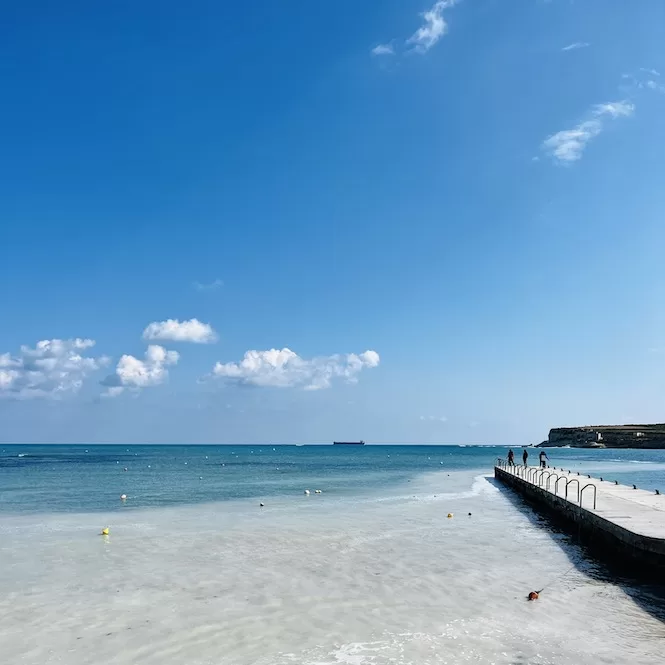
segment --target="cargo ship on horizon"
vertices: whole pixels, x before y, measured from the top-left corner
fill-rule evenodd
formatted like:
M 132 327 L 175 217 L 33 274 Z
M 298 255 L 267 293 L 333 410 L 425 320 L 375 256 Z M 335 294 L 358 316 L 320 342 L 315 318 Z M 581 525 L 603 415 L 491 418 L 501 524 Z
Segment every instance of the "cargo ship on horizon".
M 365 441 L 361 440 L 359 441 L 353 442 L 339 441 L 335 441 L 334 440 L 333 445 L 365 445 Z

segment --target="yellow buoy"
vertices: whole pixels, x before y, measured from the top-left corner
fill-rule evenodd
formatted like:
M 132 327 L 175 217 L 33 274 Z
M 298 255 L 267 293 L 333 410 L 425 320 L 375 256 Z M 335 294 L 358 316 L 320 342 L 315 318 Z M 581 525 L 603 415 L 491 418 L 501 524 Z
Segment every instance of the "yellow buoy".
M 453 518 L 453 513 L 448 513 L 447 517 L 449 518 Z
M 109 535 L 109 529 L 110 528 L 106 527 L 104 528 L 103 528 L 100 535 L 106 536 Z

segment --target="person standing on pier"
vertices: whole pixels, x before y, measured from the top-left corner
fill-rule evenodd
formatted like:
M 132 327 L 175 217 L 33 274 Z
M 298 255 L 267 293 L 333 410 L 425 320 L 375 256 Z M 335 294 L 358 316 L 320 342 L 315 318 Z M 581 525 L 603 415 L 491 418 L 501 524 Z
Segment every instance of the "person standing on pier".
M 508 454 L 508 466 L 514 466 L 514 453 L 512 449 L 509 449 Z
M 542 450 L 539 455 L 540 461 L 540 467 L 542 468 L 546 468 L 547 464 L 546 465 L 546 460 L 549 461 L 549 459 L 545 451 L 543 450 Z
M 522 455 L 523 461 L 525 467 L 528 466 L 528 452 L 525 447 Z

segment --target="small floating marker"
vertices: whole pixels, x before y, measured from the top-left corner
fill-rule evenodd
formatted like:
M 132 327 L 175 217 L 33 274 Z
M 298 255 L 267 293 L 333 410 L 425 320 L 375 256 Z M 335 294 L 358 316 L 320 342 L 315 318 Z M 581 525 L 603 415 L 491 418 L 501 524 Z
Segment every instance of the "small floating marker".
M 271 450 L 276 451 L 276 449 L 274 448 Z
M 260 507 L 264 507 L 264 503 L 262 501 L 259 505 Z
M 187 461 L 183 464 L 187 465 L 189 463 Z
M 123 469 L 124 472 L 127 472 L 128 470 L 127 466 L 126 468 L 125 466 Z
M 200 476 L 199 479 L 200 480 L 202 480 L 204 478 Z
M 208 459 L 210 458 L 207 456 L 205 456 L 206 461 Z
M 121 500 L 124 501 L 127 499 L 127 495 L 126 494 L 122 494 L 120 497 Z
M 310 491 L 309 489 L 305 489 L 304 492 L 305 495 L 310 495 Z
M 443 463 L 441 460 L 440 465 L 443 465 Z
M 109 529 L 110 528 L 106 527 L 102 529 L 100 535 L 104 536 L 108 536 L 109 534 Z
M 539 596 L 539 593 L 535 591 L 533 591 L 529 593 L 527 599 L 529 601 L 533 601 L 538 600 Z
M 147 468 L 151 468 L 151 465 L 147 465 Z
M 316 491 L 315 489 L 315 494 L 322 494 L 322 490 L 318 489 Z
M 453 518 L 454 514 L 453 516 L 453 513 L 448 513 L 447 518 Z
M 468 516 L 472 516 L 472 513 L 470 512 L 469 511 Z
M 116 461 L 116 464 L 119 464 L 119 461 Z

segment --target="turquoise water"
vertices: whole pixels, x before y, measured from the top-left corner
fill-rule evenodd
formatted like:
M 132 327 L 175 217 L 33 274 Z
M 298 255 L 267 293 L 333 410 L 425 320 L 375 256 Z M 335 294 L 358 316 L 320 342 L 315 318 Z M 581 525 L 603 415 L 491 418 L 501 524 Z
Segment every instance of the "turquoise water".
M 79 512 L 121 510 L 301 494 L 306 489 L 325 488 L 325 493 L 337 496 L 385 492 L 425 473 L 435 471 L 467 471 L 490 472 L 497 457 L 506 455 L 507 448 L 488 446 L 369 446 L 360 447 L 310 446 L 235 446 L 5 445 L 0 450 L 0 512 Z M 645 488 L 665 491 L 665 451 L 548 449 L 552 465 L 562 466 Z M 530 461 L 535 464 L 539 450 L 531 449 Z M 128 497 L 125 503 L 118 501 L 122 493 Z M 516 457 L 521 458 L 521 449 L 515 447 Z
M 325 446 L 0 446 L 0 637 L 2 663 L 66 663 L 70 665 L 436 665 L 486 664 L 575 665 L 582 663 L 661 665 L 663 623 L 651 589 L 616 579 L 566 535 L 555 531 L 526 505 L 519 505 L 491 479 L 493 462 L 508 449 L 492 447 L 374 446 L 351 448 Z M 665 451 L 549 450 L 552 464 L 650 488 L 665 487 Z M 524 600 L 531 589 L 544 589 L 538 604 Z

